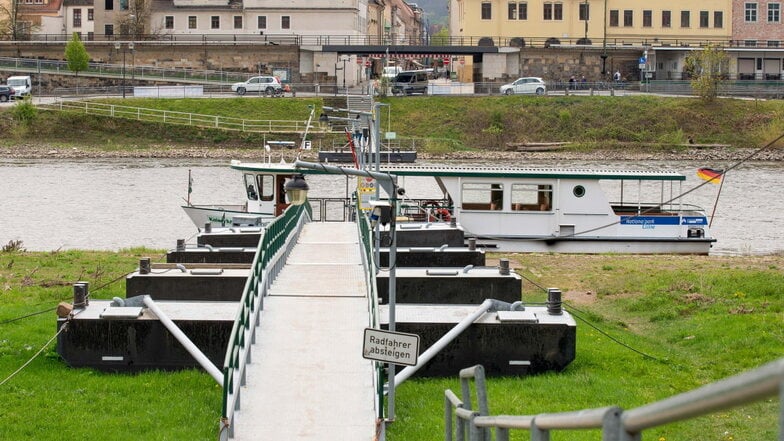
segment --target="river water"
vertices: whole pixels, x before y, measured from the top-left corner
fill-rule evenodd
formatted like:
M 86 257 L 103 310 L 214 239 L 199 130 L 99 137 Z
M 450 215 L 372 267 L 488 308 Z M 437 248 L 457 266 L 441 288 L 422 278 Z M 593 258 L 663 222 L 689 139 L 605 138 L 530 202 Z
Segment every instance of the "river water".
M 0 246 L 12 240 L 22 240 L 24 248 L 33 251 L 76 249 L 114 250 L 142 246 L 158 249 L 174 248 L 177 238 L 191 239 L 198 231 L 180 207 L 188 196 L 188 176 L 190 171 L 193 178 L 191 202 L 195 204 L 226 203 L 243 203 L 243 193 L 239 173 L 229 168 L 228 161 L 190 159 L 18 160 L 2 159 L 0 163 Z M 781 226 L 784 222 L 784 198 L 778 192 L 784 188 L 784 165 L 771 163 L 749 162 L 733 170 L 726 176 L 712 223 L 712 233 L 718 240 L 711 252 L 715 254 L 764 254 L 784 251 Z M 703 183 L 695 174 L 697 167 L 726 168 L 733 164 L 698 164 L 694 162 L 565 162 L 528 161 L 508 166 L 546 166 L 576 168 L 637 170 L 666 169 L 681 172 L 688 177 L 682 189 L 686 190 Z M 342 196 L 345 192 L 345 179 L 337 176 L 308 177 L 312 197 Z M 710 216 L 720 186 L 711 184 L 702 187 L 687 196 L 685 201 L 704 207 Z M 405 184 L 409 197 L 435 197 L 441 195 L 430 180 L 408 178 Z

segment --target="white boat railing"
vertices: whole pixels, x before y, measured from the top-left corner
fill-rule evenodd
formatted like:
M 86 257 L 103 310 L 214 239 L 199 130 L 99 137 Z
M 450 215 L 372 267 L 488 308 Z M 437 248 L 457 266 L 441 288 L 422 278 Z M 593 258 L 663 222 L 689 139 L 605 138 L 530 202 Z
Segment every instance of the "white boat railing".
M 513 429 L 530 431 L 532 441 L 550 440 L 550 432 L 554 430 L 601 429 L 602 441 L 641 441 L 643 430 L 716 412 L 774 396 L 778 394 L 780 398 L 779 423 L 779 441 L 784 441 L 784 357 L 760 367 L 654 403 L 627 410 L 614 406 L 559 413 L 545 413 L 533 415 L 489 415 L 483 367 L 479 365 L 461 370 L 459 375 L 461 380 L 462 400 L 450 390 L 445 390 L 445 440 L 452 441 L 454 435 L 458 441 L 490 441 L 494 429 L 497 441 L 509 441 L 509 431 Z M 474 380 L 479 410 L 472 410 L 470 386 L 470 379 Z

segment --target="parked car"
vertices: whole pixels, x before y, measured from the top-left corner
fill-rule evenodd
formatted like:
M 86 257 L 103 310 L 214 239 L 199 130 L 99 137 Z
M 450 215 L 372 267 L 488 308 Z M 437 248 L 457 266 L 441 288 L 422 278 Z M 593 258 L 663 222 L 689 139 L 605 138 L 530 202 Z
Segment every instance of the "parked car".
M 5 85 L 0 85 L 0 102 L 6 102 L 14 98 L 15 92 L 13 88 L 9 86 Z
M 500 87 L 500 92 L 505 95 L 520 94 L 529 94 L 544 95 L 546 92 L 546 86 L 542 78 L 536 77 L 524 77 L 518 79 L 512 83 L 504 85 Z
M 283 91 L 283 86 L 277 78 L 272 76 L 257 76 L 251 78 L 244 82 L 236 83 L 231 86 L 231 90 L 235 92 L 239 95 L 244 95 L 248 92 L 262 92 L 268 95 L 280 95 Z
M 394 79 L 392 85 L 392 91 L 393 95 L 410 95 L 414 93 L 418 93 L 427 94 L 429 76 L 427 71 L 423 70 L 418 70 L 414 71 L 404 71 L 399 73 Z

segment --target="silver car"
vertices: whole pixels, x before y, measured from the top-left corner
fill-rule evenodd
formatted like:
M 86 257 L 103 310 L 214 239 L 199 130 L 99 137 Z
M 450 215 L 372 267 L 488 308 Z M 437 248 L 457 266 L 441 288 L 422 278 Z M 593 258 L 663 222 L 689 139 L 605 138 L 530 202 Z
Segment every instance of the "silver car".
M 505 95 L 520 94 L 529 94 L 544 95 L 546 92 L 546 86 L 542 78 L 536 77 L 524 77 L 518 79 L 512 83 L 504 85 L 500 87 L 500 92 Z

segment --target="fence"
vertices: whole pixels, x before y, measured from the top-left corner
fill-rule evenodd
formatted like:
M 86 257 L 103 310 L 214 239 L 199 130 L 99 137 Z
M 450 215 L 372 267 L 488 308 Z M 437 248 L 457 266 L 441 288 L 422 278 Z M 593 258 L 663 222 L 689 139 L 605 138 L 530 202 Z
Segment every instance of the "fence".
M 285 259 L 294 244 L 303 224 L 310 218 L 310 206 L 306 204 L 298 206 L 290 206 L 283 215 L 264 227 L 264 232 L 251 266 L 251 274 L 246 283 L 240 302 L 240 307 L 231 332 L 223 367 L 223 395 L 220 439 L 224 441 L 233 436 L 234 412 L 240 408 L 241 387 L 245 384 L 246 366 L 251 357 L 251 346 L 255 340 L 255 331 L 259 323 L 260 313 L 263 308 L 263 299 L 267 294 L 272 282 L 285 263 Z
M 691 391 L 640 407 L 624 411 L 615 406 L 569 412 L 514 416 L 505 415 L 491 416 L 488 409 L 484 373 L 481 365 L 461 370 L 460 375 L 463 400 L 459 399 L 451 390 L 445 390 L 445 440 L 451 441 L 455 432 L 457 441 L 489 441 L 494 428 L 497 441 L 508 441 L 510 429 L 529 430 L 533 441 L 548 441 L 551 430 L 602 429 L 602 441 L 641 441 L 643 430 L 738 406 L 779 394 L 780 398 L 779 441 L 784 441 L 784 368 L 784 357 L 758 368 L 702 387 Z M 474 379 L 479 411 L 472 411 L 470 388 L 470 379 Z M 453 414 L 458 420 L 453 425 Z
M 285 120 L 252 120 L 214 115 L 208 115 L 144 108 L 102 103 L 88 100 L 84 101 L 59 99 L 53 102 L 39 104 L 40 108 L 52 110 L 65 110 L 76 111 L 91 115 L 97 115 L 118 118 L 123 118 L 149 122 L 181 125 L 246 132 L 269 133 L 303 133 L 307 125 L 307 121 Z M 309 132 L 318 132 L 322 130 L 317 127 L 310 127 Z

